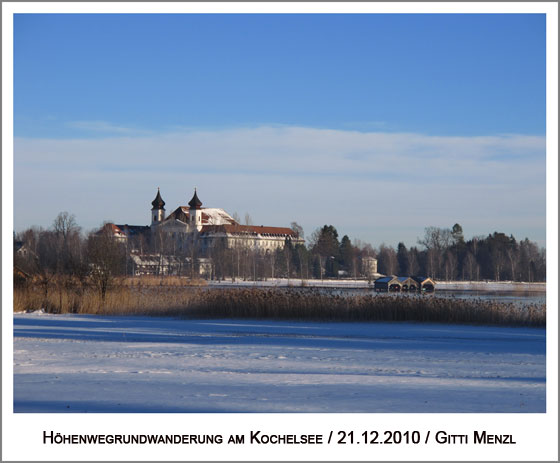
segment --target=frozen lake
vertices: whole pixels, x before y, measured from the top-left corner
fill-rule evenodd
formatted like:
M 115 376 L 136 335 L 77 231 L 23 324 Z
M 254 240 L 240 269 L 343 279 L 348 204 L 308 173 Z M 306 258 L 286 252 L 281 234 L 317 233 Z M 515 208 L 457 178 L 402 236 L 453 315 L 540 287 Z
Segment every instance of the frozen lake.
M 336 323 L 212 320 L 181 320 L 165 318 L 37 314 L 14 314 L 14 412 L 21 412 L 311 412 L 545 412 L 545 329 L 397 323 Z

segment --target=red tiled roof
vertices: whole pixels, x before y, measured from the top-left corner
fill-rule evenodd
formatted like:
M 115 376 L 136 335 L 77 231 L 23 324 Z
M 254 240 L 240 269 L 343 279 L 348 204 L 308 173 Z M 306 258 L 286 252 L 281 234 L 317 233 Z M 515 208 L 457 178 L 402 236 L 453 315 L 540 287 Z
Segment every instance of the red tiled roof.
M 122 232 L 128 236 L 141 234 L 146 232 L 150 230 L 150 226 L 138 225 L 119 224 L 115 224 L 115 226 L 119 228 Z
M 123 231 L 113 223 L 106 223 L 95 233 L 99 235 L 103 233 L 110 233 L 115 236 L 124 235 Z
M 123 232 L 119 227 L 112 223 L 109 223 L 105 225 L 105 227 L 109 228 L 111 232 L 112 232 L 115 234 L 123 234 Z
M 113 223 L 107 223 L 95 233 L 100 234 L 106 232 L 110 233 L 114 236 L 123 236 L 134 235 L 146 232 L 151 228 L 148 226 L 141 226 L 124 224 L 124 225 L 121 224 L 117 225 Z

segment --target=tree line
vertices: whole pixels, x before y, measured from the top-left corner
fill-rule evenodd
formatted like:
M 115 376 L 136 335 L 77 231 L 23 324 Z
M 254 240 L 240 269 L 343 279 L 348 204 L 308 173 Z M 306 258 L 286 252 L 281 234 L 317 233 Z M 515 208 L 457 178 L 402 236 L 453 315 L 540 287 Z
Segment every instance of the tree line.
M 518 242 L 514 236 L 499 232 L 494 232 L 486 236 L 475 236 L 465 241 L 461 225 L 456 224 L 451 228 L 427 227 L 423 237 L 417 240 L 420 248 L 415 246 L 408 248 L 401 241 L 395 249 L 381 245 L 379 251 L 379 264 L 381 272 L 387 274 L 415 275 L 420 274 L 439 280 L 470 280 L 519 281 L 534 282 L 546 280 L 546 251 L 527 238 Z
M 229 246 L 226 238 L 214 240 L 213 245 L 204 249 L 193 233 L 189 239 L 178 240 L 167 233 L 141 233 L 124 240 L 115 239 L 110 224 L 105 224 L 99 229 L 84 234 L 71 213 L 63 212 L 58 215 L 49 229 L 33 227 L 14 235 L 14 246 L 24 246 L 24 252 L 14 252 L 14 265 L 24 272 L 35 276 L 48 292 L 49 282 L 66 277 L 97 286 L 103 296 L 116 276 L 135 275 L 134 255 L 151 255 L 160 263 L 152 271 L 156 274 L 175 274 L 196 277 L 200 272 L 200 264 L 205 258 L 212 268 L 207 276 L 214 279 L 259 280 L 271 278 L 317 279 L 330 278 L 375 278 L 370 262 L 372 257 L 378 260 L 378 272 L 387 275 L 423 275 L 439 280 L 508 280 L 533 282 L 546 280 L 546 263 L 545 250 L 526 238 L 519 242 L 511 235 L 495 232 L 486 236 L 476 236 L 466 241 L 461 225 L 457 224 L 450 228 L 427 227 L 415 246 L 408 248 L 401 241 L 396 248 L 383 244 L 375 249 L 371 244 L 351 239 L 345 234 L 341 239 L 334 225 L 326 225 L 314 231 L 304 243 L 287 240 L 283 248 L 265 251 L 254 245 L 250 237 L 237 240 L 236 246 Z M 297 237 L 305 239 L 303 228 L 293 221 L 291 227 Z
M 43 289 L 46 300 L 51 287 L 57 289 L 61 297 L 64 290 L 71 286 L 75 288 L 90 285 L 96 286 L 104 298 L 115 277 L 126 274 L 127 246 L 115 240 L 107 227 L 85 234 L 76 222 L 74 215 L 67 212 L 60 212 L 49 229 L 32 227 L 14 235 L 14 267 L 19 271 L 14 273 L 14 285 L 22 283 L 21 273 L 32 277 Z

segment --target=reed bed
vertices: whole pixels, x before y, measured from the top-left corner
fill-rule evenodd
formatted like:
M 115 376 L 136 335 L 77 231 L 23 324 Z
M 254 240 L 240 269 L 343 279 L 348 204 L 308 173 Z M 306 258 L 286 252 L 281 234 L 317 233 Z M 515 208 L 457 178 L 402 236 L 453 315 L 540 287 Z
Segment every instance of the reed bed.
M 421 322 L 545 327 L 546 323 L 546 304 L 534 304 L 526 306 L 481 299 L 440 298 L 435 295 L 406 296 L 369 294 L 347 295 L 334 295 L 311 289 L 269 289 L 259 288 L 211 289 L 203 287 L 163 285 L 123 285 L 108 290 L 104 301 L 98 291 L 88 286 L 67 287 L 50 290 L 46 298 L 42 287 L 31 285 L 14 289 L 14 311 L 31 311 L 43 309 L 51 313 L 70 313 L 91 314 L 168 316 L 186 318 L 239 318 L 262 319 L 367 322 Z

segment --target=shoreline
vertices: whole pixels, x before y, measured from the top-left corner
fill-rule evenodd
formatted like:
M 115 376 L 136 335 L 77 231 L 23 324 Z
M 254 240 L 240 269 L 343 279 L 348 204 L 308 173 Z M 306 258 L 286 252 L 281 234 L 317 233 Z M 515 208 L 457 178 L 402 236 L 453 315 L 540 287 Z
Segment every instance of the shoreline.
M 479 291 L 507 291 L 530 292 L 546 292 L 546 282 L 516 282 L 506 281 L 500 282 L 484 281 L 480 282 L 472 281 L 450 281 L 448 282 L 436 282 L 436 289 L 445 290 Z
M 270 288 L 281 287 L 300 287 L 344 289 L 342 288 L 355 289 L 373 289 L 373 281 L 370 285 L 367 280 L 316 280 L 286 279 L 278 279 L 262 281 L 249 281 L 237 280 L 233 282 L 229 280 L 218 281 L 212 280 L 207 283 L 208 288 L 214 287 L 231 288 L 242 287 L 246 288 L 253 287 L 266 287 Z M 481 291 L 536 292 L 546 292 L 546 282 L 481 281 L 436 281 L 436 291 L 441 290 Z

